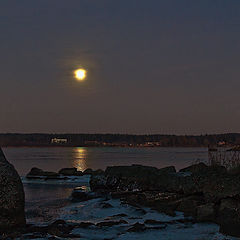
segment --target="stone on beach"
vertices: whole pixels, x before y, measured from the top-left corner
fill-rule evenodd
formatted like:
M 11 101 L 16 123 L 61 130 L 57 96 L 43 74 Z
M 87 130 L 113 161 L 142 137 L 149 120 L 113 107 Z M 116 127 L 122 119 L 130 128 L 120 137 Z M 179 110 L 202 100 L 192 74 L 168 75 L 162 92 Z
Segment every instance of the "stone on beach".
M 82 176 L 83 174 L 82 172 L 77 170 L 77 168 L 65 168 L 61 169 L 58 173 L 61 175 L 68 176 Z
M 60 176 L 58 173 L 54 172 L 44 171 L 41 169 L 35 167 L 31 169 L 29 173 L 28 173 L 26 177 L 29 178 L 47 177 L 52 178 L 50 177 L 55 178 L 56 178 Z
M 22 183 L 20 178 L 18 174 L 13 165 L 10 164 L 6 159 L 0 147 L 0 206 L 0 232 L 5 232 L 12 231 L 25 226 L 26 222 L 25 217 L 24 207 L 25 203 L 25 197 Z
M 97 198 L 100 196 L 98 194 L 94 192 L 90 192 L 86 191 L 87 190 L 81 187 L 77 187 L 73 190 L 72 195 L 72 201 L 75 202 L 79 202 L 86 201 Z

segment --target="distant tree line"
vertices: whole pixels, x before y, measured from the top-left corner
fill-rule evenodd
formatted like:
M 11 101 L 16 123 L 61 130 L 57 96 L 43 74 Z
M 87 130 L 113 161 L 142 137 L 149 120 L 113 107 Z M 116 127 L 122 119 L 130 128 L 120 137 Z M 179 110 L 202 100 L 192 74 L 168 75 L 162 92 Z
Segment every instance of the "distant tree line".
M 220 142 L 225 142 L 229 144 L 240 144 L 240 134 L 238 133 L 219 134 L 211 135 L 202 135 L 194 136 L 188 135 L 184 136 L 170 135 L 139 135 L 117 134 L 11 134 L 0 134 L 0 146 L 54 146 L 58 144 L 52 144 L 52 139 L 56 138 L 63 139 L 67 139 L 65 146 L 110 146 L 108 145 L 122 146 L 126 145 L 133 146 L 137 146 L 142 144 L 151 143 L 156 143 L 160 146 L 165 147 L 206 147 L 210 145 L 214 145 Z

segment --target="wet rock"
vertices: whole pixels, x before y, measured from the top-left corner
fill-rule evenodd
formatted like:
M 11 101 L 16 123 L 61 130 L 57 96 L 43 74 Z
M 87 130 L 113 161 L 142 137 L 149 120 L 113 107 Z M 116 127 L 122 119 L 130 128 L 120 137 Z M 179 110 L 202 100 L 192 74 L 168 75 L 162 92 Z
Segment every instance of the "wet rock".
M 24 207 L 25 203 L 25 199 L 23 187 L 21 180 L 18 174 L 13 165 L 10 164 L 6 159 L 0 147 L 0 232 L 7 232 L 7 231 L 19 228 L 24 227 L 26 223 L 25 216 Z
M 74 189 L 72 193 L 72 201 L 77 202 L 86 201 L 96 198 L 100 197 L 99 196 L 97 193 L 93 192 L 87 192 L 84 188 L 80 187 L 78 187 Z
M 222 199 L 234 197 L 240 195 L 240 177 L 239 175 L 235 176 L 229 175 L 222 175 L 218 176 L 212 175 L 213 176 L 208 178 L 208 183 L 206 180 L 206 183 L 203 187 L 203 192 L 205 197 L 208 202 L 218 202 Z
M 217 221 L 220 226 L 220 231 L 221 233 L 237 237 L 240 237 L 240 217 L 239 219 L 240 213 L 240 199 L 229 198 L 221 200 L 220 207 L 219 206 Z
M 163 213 L 167 214 L 171 216 L 175 216 L 176 215 L 175 212 L 178 205 L 177 199 L 178 201 L 179 197 L 177 194 L 169 193 L 155 193 L 153 192 L 149 193 L 147 192 L 143 195 L 145 195 L 144 205 L 160 212 Z
M 41 233 L 36 233 L 38 232 L 34 233 L 28 234 L 22 236 L 22 239 L 34 239 L 45 238 L 47 234 Z
M 32 225 L 28 225 L 25 229 L 23 233 L 40 233 L 47 234 L 48 230 L 48 226 L 42 226 Z
M 39 176 L 50 177 L 59 177 L 60 175 L 58 173 L 54 172 L 43 171 L 42 169 L 36 168 L 35 167 L 31 169 L 29 173 L 28 173 L 26 177 L 28 178 L 41 177 Z
M 201 162 L 202 163 L 195 164 L 188 167 L 184 168 L 178 171 L 181 172 L 190 172 L 194 173 L 198 172 L 205 171 L 208 167 L 206 164 Z
M 93 169 L 90 168 L 86 169 L 83 173 L 83 175 L 104 175 L 105 172 L 101 169 L 95 170 L 91 170 Z
M 164 229 L 168 226 L 165 224 L 164 224 L 160 226 L 156 226 L 146 227 L 146 230 L 159 230 Z
M 107 177 L 103 175 L 97 175 L 95 176 L 91 176 L 90 182 L 90 186 L 92 191 L 104 191 L 109 189 L 106 183 L 107 183 Z
M 168 167 L 162 168 L 158 170 L 158 174 L 172 174 L 176 173 L 176 170 L 174 166 L 170 166 Z
M 178 205 L 176 209 L 178 211 L 184 212 L 185 217 L 186 216 L 190 216 L 195 217 L 197 216 L 197 209 L 199 205 L 203 204 L 203 198 L 200 196 L 191 196 L 189 197 L 183 198 L 178 201 Z
M 104 203 L 100 203 L 100 207 L 104 209 L 109 208 L 113 208 L 113 206 L 111 204 L 103 202 Z
M 86 169 L 83 173 L 83 175 L 92 175 L 94 171 L 90 168 Z
M 226 168 L 221 166 L 208 166 L 202 162 L 183 169 L 176 173 L 175 167 L 169 167 L 160 169 L 138 165 L 114 167 L 108 167 L 103 175 L 92 175 L 90 183 L 91 189 L 95 191 L 101 191 L 107 193 L 111 193 L 112 198 L 118 198 L 123 202 L 137 207 L 142 206 L 146 206 L 169 215 L 174 216 L 176 211 L 184 212 L 184 215 L 193 217 L 195 221 L 206 221 L 219 222 L 222 232 L 232 235 L 238 236 L 238 226 L 240 226 L 240 222 L 236 216 L 240 216 L 238 202 L 240 202 L 240 174 L 227 172 Z
M 145 220 L 144 224 L 151 225 L 159 225 L 164 223 L 164 222 L 156 220 L 150 219 L 146 219 L 148 220 Z
M 95 224 L 91 222 L 82 222 L 78 224 L 77 223 L 76 227 L 81 228 L 88 228 L 92 226 L 95 226 Z
M 83 174 L 82 172 L 77 170 L 77 168 L 65 168 L 61 169 L 58 173 L 61 175 L 68 176 L 82 176 Z
M 92 175 L 104 175 L 105 173 L 102 169 L 98 169 L 94 171 L 93 171 Z
M 120 220 L 118 221 L 108 221 L 100 222 L 95 225 L 98 227 L 111 227 L 117 225 L 124 224 L 128 224 L 128 222 L 124 220 Z
M 215 221 L 216 217 L 215 205 L 213 203 L 209 203 L 207 204 L 198 206 L 197 209 L 196 216 L 196 220 L 200 222 L 204 222 L 205 221 L 209 222 L 211 221 Z
M 111 216 L 112 218 L 117 217 L 127 217 L 129 215 L 122 213 L 120 214 L 118 214 Z
M 126 177 L 134 177 L 138 178 L 143 177 L 147 177 L 152 174 L 157 174 L 159 170 L 157 168 L 153 167 L 138 165 L 134 165 L 130 166 L 119 166 L 107 167 L 106 172 L 105 170 L 105 175 L 109 176 Z
M 68 224 L 63 220 L 56 220 L 56 221 L 49 225 L 47 229 L 47 232 L 52 235 L 60 237 L 69 237 L 71 236 L 70 232 L 72 231 L 74 227 L 73 226 Z
M 136 223 L 131 227 L 126 231 L 128 232 L 141 232 L 146 230 L 146 226 L 145 225 L 138 222 Z
M 28 174 L 28 175 L 35 176 L 42 176 L 44 172 L 43 170 L 35 167 L 33 168 L 32 168 Z

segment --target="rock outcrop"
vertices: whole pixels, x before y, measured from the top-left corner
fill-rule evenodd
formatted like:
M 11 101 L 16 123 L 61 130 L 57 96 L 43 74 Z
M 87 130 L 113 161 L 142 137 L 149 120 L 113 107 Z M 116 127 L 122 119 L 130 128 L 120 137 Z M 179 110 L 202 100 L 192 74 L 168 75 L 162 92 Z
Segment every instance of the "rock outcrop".
M 77 170 L 77 168 L 65 168 L 61 169 L 58 173 L 61 175 L 68 176 L 81 176 L 83 175 L 82 172 Z
M 30 179 L 33 178 L 47 177 L 52 178 L 58 178 L 60 175 L 58 173 L 54 172 L 44 171 L 41 169 L 34 167 L 34 169 L 33 167 L 29 173 L 28 173 L 26 177 Z
M 13 166 L 6 159 L 0 147 L 0 232 L 2 233 L 15 230 L 19 228 L 24 227 L 26 223 L 25 216 L 24 208 L 25 202 L 25 197 L 22 183 L 20 178 L 17 172 Z
M 219 166 L 208 166 L 203 163 L 199 163 L 183 169 L 176 173 L 175 167 L 170 167 L 159 169 L 152 167 L 147 167 L 139 165 L 112 167 L 106 169 L 105 174 L 97 175 L 92 175 L 90 185 L 92 190 L 111 194 L 113 198 L 120 198 L 122 201 L 135 206 L 140 205 L 147 206 L 170 215 L 174 215 L 176 210 L 184 212 L 185 216 L 189 216 L 193 217 L 195 221 L 206 221 L 218 223 L 220 226 L 220 231 L 225 234 L 240 237 L 240 222 L 239 218 L 240 214 L 240 178 L 239 174 L 233 174 L 227 171 L 225 167 Z

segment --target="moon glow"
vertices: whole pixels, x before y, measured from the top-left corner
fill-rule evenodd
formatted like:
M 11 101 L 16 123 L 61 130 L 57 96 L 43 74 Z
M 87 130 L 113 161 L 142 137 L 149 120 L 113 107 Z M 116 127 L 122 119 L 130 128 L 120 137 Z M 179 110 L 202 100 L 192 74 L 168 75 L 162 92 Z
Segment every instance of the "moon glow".
M 75 78 L 79 81 L 82 81 L 86 78 L 87 72 L 85 69 L 78 69 L 73 73 L 75 74 Z

